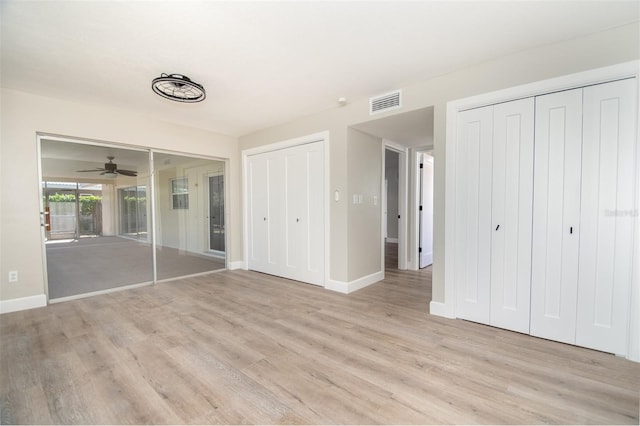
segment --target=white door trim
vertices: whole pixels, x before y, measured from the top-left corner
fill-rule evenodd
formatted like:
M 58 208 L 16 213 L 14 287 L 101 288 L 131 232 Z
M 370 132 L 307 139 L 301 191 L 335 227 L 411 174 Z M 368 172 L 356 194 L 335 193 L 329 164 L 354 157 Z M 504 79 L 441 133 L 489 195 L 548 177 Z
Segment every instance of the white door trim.
M 386 172 L 385 167 L 385 152 L 387 149 L 399 153 L 398 169 L 398 214 L 400 218 L 398 222 L 398 269 L 403 270 L 407 270 L 407 238 L 408 234 L 407 230 L 408 224 L 407 210 L 408 198 L 408 148 L 395 142 L 383 138 L 382 155 L 382 176 L 384 177 Z M 384 271 L 384 257 L 385 237 L 384 228 L 381 222 L 381 239 L 382 243 L 381 258 L 381 267 Z M 381 188 L 381 193 L 385 192 L 384 179 L 381 179 L 382 183 Z M 383 217 L 383 211 L 384 207 L 381 202 L 381 217 Z
M 430 310 L 432 314 L 451 318 L 455 318 L 455 272 L 453 268 L 455 248 L 455 226 L 454 219 L 456 211 L 455 198 L 456 154 L 455 147 L 458 112 L 465 110 L 507 101 L 534 96 L 627 78 L 640 77 L 640 60 L 624 63 L 549 79 L 457 100 L 447 102 L 446 121 L 445 168 L 445 246 L 444 301 L 431 301 Z M 628 348 L 626 357 L 631 360 L 640 362 L 640 323 L 640 255 L 639 251 L 640 229 L 639 219 L 636 214 L 635 225 L 632 289 Z M 640 126 L 637 126 L 637 137 L 640 138 Z M 640 199 L 640 187 L 636 192 Z

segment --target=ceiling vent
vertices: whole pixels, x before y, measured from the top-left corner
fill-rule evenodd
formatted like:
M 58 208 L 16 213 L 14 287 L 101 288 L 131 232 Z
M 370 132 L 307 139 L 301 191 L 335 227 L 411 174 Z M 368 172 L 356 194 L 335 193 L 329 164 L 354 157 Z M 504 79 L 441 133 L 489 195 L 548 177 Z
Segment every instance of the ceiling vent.
M 396 91 L 392 92 L 370 98 L 370 115 L 376 114 L 382 112 L 401 108 L 401 89 Z

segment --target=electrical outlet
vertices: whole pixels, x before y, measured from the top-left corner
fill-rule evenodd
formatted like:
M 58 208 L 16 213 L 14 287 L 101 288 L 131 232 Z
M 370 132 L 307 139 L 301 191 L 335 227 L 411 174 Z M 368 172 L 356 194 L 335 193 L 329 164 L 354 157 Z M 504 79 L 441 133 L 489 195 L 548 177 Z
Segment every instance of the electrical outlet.
M 18 271 L 9 271 L 9 282 L 17 282 L 18 280 Z

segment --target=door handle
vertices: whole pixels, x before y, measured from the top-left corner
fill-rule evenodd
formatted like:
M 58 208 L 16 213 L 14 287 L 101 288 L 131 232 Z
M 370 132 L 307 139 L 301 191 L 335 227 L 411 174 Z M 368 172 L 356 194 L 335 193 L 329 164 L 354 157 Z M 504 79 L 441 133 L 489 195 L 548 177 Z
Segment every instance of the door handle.
M 574 233 L 573 232 L 573 227 L 570 227 L 570 234 Z
M 500 226 L 499 224 L 498 224 L 495 229 L 497 232 Z

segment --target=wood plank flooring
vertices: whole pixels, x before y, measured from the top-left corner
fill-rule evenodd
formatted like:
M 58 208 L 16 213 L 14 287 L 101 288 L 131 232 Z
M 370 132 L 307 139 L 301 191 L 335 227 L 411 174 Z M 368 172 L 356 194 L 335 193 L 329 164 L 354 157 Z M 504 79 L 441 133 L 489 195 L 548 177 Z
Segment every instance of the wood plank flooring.
M 52 305 L 44 308 L 0 316 L 0 398 L 2 423 L 127 424 L 169 423 L 174 424 L 372 424 L 489 423 L 638 424 L 640 365 L 606 354 L 459 320 L 449 320 L 428 315 L 431 275 L 429 269 L 417 272 L 402 272 L 387 268 L 385 280 L 347 296 L 320 288 L 249 271 L 224 272 Z

